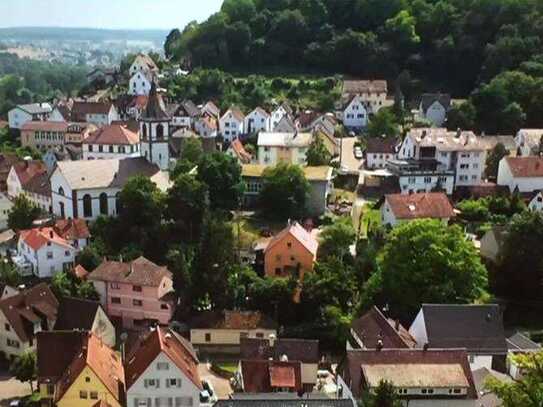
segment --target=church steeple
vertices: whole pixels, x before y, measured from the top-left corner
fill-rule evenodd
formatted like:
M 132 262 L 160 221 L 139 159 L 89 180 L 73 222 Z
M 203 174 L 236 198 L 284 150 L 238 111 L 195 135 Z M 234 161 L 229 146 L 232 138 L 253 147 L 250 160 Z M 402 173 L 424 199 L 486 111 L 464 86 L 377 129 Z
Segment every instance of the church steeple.
M 170 117 L 166 111 L 164 102 L 160 94 L 158 93 L 156 83 L 153 81 L 148 98 L 147 105 L 140 118 L 140 129 L 141 151 L 143 156 L 149 161 L 156 164 L 163 170 L 167 170 L 169 166 L 169 131 Z

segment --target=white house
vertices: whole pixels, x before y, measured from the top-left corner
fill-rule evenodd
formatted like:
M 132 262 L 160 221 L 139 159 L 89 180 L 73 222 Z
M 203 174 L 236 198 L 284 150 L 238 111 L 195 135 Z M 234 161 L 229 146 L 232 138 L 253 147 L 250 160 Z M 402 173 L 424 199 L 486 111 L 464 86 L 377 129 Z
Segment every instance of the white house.
M 423 304 L 411 326 L 409 332 L 416 341 L 419 348 L 425 347 L 439 349 L 456 349 L 465 348 L 467 351 L 471 369 L 475 370 L 484 367 L 501 371 L 505 371 L 505 362 L 507 351 L 502 316 L 499 306 L 494 304 L 480 305 L 428 304 Z
M 244 128 L 247 134 L 257 133 L 261 131 L 267 132 L 271 131 L 271 118 L 270 114 L 260 107 L 257 107 L 252 111 L 245 117 Z
M 194 121 L 194 130 L 200 137 L 205 138 L 215 138 L 218 133 L 218 120 L 211 116 L 205 115 Z
M 342 107 L 355 96 L 359 96 L 362 102 L 365 106 L 368 114 L 372 115 L 376 113 L 384 106 L 385 106 L 387 94 L 387 82 L 383 80 L 345 80 L 343 84 L 341 100 Z
M 153 330 L 134 350 L 129 352 L 130 357 L 125 365 L 126 391 L 127 406 L 141 407 L 164 406 L 187 406 L 198 407 L 200 403 L 200 394 L 204 391 L 198 371 L 198 359 L 194 350 L 189 342 L 172 330 L 159 327 Z
M 515 141 L 519 156 L 529 156 L 538 155 L 539 153 L 540 142 L 541 142 L 543 135 L 543 129 L 520 129 L 515 137 Z
M 530 193 L 543 189 L 543 157 L 537 156 L 525 156 L 523 157 L 505 157 L 500 161 L 498 171 L 497 184 L 503 186 L 508 186 L 510 193 L 516 190 L 521 193 Z
M 276 126 L 281 122 L 284 117 L 290 117 L 294 114 L 290 106 L 285 103 L 283 103 L 273 110 L 271 114 L 271 131 L 275 131 Z
M 366 127 L 368 122 L 368 113 L 365 105 L 360 95 L 355 95 L 344 105 L 344 109 L 341 113 L 341 119 L 343 122 L 344 126 L 350 129 L 360 129 Z
M 381 208 L 381 219 L 383 225 L 395 226 L 400 223 L 406 222 L 418 219 L 436 219 L 446 224 L 454 217 L 454 210 L 448 198 L 444 193 L 438 192 L 434 193 L 395 194 L 387 194 Z
M 99 127 L 102 126 L 109 125 L 113 122 L 121 119 L 114 104 L 105 102 L 83 102 L 77 101 L 73 103 L 72 112 L 72 120 L 78 122 L 84 122 L 91 123 Z
M 237 107 L 232 107 L 225 112 L 225 113 L 219 120 L 219 131 L 223 138 L 227 141 L 231 141 L 239 136 L 244 133 L 244 122 L 245 116 Z
M 3 193 L 0 193 L 0 231 L 2 231 L 8 228 L 8 216 L 10 211 L 13 206 L 12 200 L 8 198 L 7 194 Z
M 429 93 L 421 95 L 421 101 L 419 105 L 419 111 L 418 113 L 419 117 L 430 121 L 434 125 L 438 127 L 442 126 L 446 120 L 447 114 L 451 106 L 451 96 L 448 94 L 443 94 L 439 93 L 435 94 Z
M 539 211 L 539 212 L 543 211 L 543 193 L 539 190 L 535 195 L 530 201 L 528 207 L 531 211 Z
M 179 104 L 169 105 L 168 104 L 167 109 L 168 113 L 171 118 L 171 126 L 175 128 L 184 128 L 191 129 L 193 125 L 196 120 L 200 115 L 200 111 L 197 107 L 193 102 L 189 100 L 185 100 Z
M 148 162 L 144 157 L 134 158 L 72 161 L 63 161 L 58 163 L 50 178 L 52 199 L 52 209 L 54 214 L 62 218 L 83 218 L 87 220 L 94 220 L 100 215 L 116 216 L 118 212 L 118 199 L 119 193 L 130 177 L 141 175 L 148 177 L 163 191 L 167 190 L 170 185 L 168 174 L 162 171 L 155 165 Z
M 132 76 L 138 72 L 151 72 L 155 74 L 159 72 L 159 69 L 153 59 L 146 54 L 140 53 L 136 57 L 131 65 L 129 69 L 129 75 Z
M 78 250 L 58 234 L 53 227 L 40 227 L 21 231 L 19 237 L 17 248 L 17 256 L 13 259 L 21 274 L 33 274 L 40 278 L 49 278 L 62 271 L 67 271 L 73 267 Z
M 260 165 L 274 166 L 281 162 L 299 165 L 305 165 L 307 151 L 313 139 L 312 133 L 275 133 L 261 132 L 258 136 L 258 161 Z
M 31 104 L 19 105 L 12 109 L 8 112 L 8 116 L 9 128 L 14 129 L 20 129 L 26 123 L 30 121 L 43 121 L 47 120 L 49 115 L 52 111 L 52 106 L 48 103 L 35 103 Z
M 436 163 L 436 175 L 441 171 L 453 171 L 455 176 L 454 186 L 472 186 L 481 184 L 485 167 L 486 155 L 489 146 L 482 138 L 476 136 L 472 131 L 449 131 L 443 128 L 418 128 L 410 130 L 399 149 L 398 158 L 402 160 L 414 160 L 419 162 Z
M 22 192 L 29 200 L 31 202 L 45 213 L 51 213 L 51 192 L 48 172 L 44 172 L 37 175 L 28 180 L 22 187 Z
M 365 167 L 369 169 L 380 169 L 385 168 L 388 161 L 397 158 L 397 148 L 400 142 L 398 139 L 391 137 L 372 137 L 368 139 L 365 152 L 366 161 L 365 162 Z
M 12 166 L 8 174 L 7 181 L 7 193 L 9 197 L 14 198 L 18 196 L 19 194 L 24 193 L 24 186 L 33 178 L 42 174 L 47 173 L 47 168 L 43 162 L 36 160 L 25 160 L 25 161 L 16 163 Z
M 141 156 L 140 149 L 140 139 L 138 134 L 133 132 L 123 125 L 117 124 L 112 124 L 101 128 L 93 132 L 82 142 L 83 156 L 83 160 L 101 159 L 122 158 L 137 157 Z
M 147 96 L 149 94 L 154 78 L 151 72 L 142 71 L 138 71 L 132 75 L 129 81 L 129 88 L 128 92 L 130 95 L 134 95 L 138 96 L 143 95 Z

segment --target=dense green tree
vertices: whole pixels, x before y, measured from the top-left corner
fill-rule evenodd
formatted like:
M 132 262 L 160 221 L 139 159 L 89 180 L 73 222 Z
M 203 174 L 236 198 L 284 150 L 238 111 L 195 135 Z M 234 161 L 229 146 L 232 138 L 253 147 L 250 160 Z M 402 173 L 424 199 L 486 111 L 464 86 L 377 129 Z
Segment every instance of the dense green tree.
M 307 165 L 312 166 L 319 166 L 328 165 L 332 157 L 330 153 L 324 144 L 323 140 L 319 135 L 315 135 L 306 153 Z
M 98 248 L 96 244 L 91 244 L 84 247 L 79 253 L 76 260 L 78 265 L 79 264 L 89 272 L 91 272 L 95 269 L 100 265 L 102 261 L 102 257 Z
M 363 399 L 364 400 L 363 405 L 370 407 L 399 407 L 403 406 L 403 405 L 398 396 L 397 391 L 393 383 L 387 381 L 381 380 L 378 385 L 373 392 L 364 394 Z
M 213 152 L 215 153 L 205 155 L 198 166 L 197 179 L 203 183 L 207 184 L 209 192 L 209 202 L 212 209 L 230 210 L 238 208 L 244 191 L 244 185 L 241 176 L 241 168 L 238 162 L 233 157 L 221 152 Z
M 166 58 L 171 58 L 176 56 L 177 50 L 179 46 L 179 43 L 181 39 L 181 32 L 176 28 L 171 30 L 166 39 L 164 45 L 164 49 Z
M 19 195 L 14 201 L 11 209 L 8 214 L 8 226 L 12 229 L 16 231 L 27 229 L 31 228 L 33 223 L 41 214 L 41 210 L 35 205 L 24 195 Z
M 511 356 L 518 367 L 523 373 L 521 378 L 513 381 L 501 381 L 491 376 L 485 385 L 485 387 L 497 395 L 502 403 L 503 407 L 538 407 L 543 405 L 543 351 L 534 353 L 518 354 Z
M 495 180 L 497 179 L 499 164 L 500 161 L 509 154 L 509 153 L 505 147 L 502 143 L 497 143 L 495 147 L 490 151 L 486 159 L 486 163 L 485 176 L 491 180 Z
M 9 369 L 11 374 L 15 376 L 16 379 L 22 382 L 28 382 L 30 386 L 32 393 L 34 390 L 33 383 L 37 378 L 37 356 L 35 351 L 27 351 L 16 357 L 12 362 Z
M 468 303 L 482 297 L 487 287 L 487 273 L 472 243 L 465 239 L 463 230 L 458 226 L 448 227 L 436 220 L 416 220 L 396 227 L 387 237 L 386 242 L 378 261 L 379 269 L 369 280 L 365 289 L 374 301 L 388 303 L 393 313 L 407 321 L 413 318 L 422 303 Z
M 543 253 L 541 249 L 541 240 L 543 236 L 543 216 L 538 212 L 526 211 L 513 217 L 507 229 L 501 255 L 501 262 L 497 278 L 497 287 L 501 294 L 511 298 L 539 300 L 543 294 L 543 290 L 540 283 L 543 278 Z
M 304 215 L 307 197 L 309 192 L 310 186 L 301 168 L 295 165 L 282 163 L 274 167 L 270 167 L 265 170 L 262 177 L 262 188 L 259 195 L 260 204 L 265 214 L 268 216 L 280 219 L 293 218 L 297 218 Z
M 466 129 L 472 129 L 475 127 L 476 117 L 477 113 L 474 106 L 469 100 L 460 104 L 454 105 L 450 109 L 447 114 L 446 125 L 449 130 Z
M 375 115 L 370 118 L 367 129 L 367 134 L 371 137 L 392 136 L 397 136 L 399 133 L 399 127 L 394 114 L 388 109 L 382 108 Z
M 256 10 L 255 4 L 253 0 L 225 0 L 222 5 L 221 10 L 223 12 L 229 17 L 232 22 L 243 21 L 250 21 L 254 16 L 255 18 Z
M 21 275 L 13 264 L 11 264 L 7 258 L 0 258 L 0 282 L 1 282 L 12 287 L 16 287 L 23 283 L 23 280 Z
M 356 234 L 350 217 L 345 217 L 337 220 L 332 224 L 323 228 L 322 232 L 319 235 L 319 244 L 318 257 L 321 259 L 325 259 L 330 256 L 335 256 L 344 261 L 346 255 L 349 254 L 350 246 L 355 243 Z
M 51 287 L 54 293 L 58 298 L 67 297 L 73 297 L 91 300 L 99 300 L 99 296 L 91 282 L 83 281 L 78 280 L 72 273 L 64 272 L 55 273 L 51 281 Z

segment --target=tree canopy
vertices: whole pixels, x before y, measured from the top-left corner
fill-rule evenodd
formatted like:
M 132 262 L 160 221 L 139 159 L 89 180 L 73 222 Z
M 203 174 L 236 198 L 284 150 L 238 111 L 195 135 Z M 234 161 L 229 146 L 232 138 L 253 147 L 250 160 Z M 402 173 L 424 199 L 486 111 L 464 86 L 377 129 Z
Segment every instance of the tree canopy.
M 8 226 L 13 230 L 17 231 L 31 228 L 34 221 L 38 218 L 42 211 L 28 199 L 25 195 L 21 194 L 15 198 L 13 205 L 8 214 Z

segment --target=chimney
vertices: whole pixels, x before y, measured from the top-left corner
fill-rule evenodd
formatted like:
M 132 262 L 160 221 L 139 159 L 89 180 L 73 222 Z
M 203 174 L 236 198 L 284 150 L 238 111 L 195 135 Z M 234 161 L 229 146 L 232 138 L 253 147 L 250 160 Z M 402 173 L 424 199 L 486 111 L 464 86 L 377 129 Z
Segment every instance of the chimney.
M 380 338 L 377 342 L 376 349 L 377 351 L 381 351 L 383 348 L 383 342 Z

